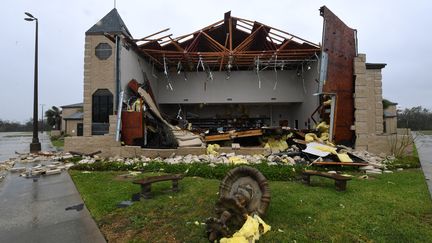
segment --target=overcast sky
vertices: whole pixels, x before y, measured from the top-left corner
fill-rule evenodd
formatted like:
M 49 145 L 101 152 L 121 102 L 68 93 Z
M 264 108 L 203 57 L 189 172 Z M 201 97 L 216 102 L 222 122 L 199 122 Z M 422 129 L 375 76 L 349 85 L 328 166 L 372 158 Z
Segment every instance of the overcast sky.
M 350 27 L 358 30 L 359 52 L 367 54 L 367 62 L 388 63 L 383 72 L 383 87 L 384 97 L 399 104 L 402 108 L 420 105 L 432 109 L 432 80 L 431 76 L 432 64 L 431 48 L 432 42 L 432 2 L 428 0 L 414 1 L 380 1 L 374 0 L 352 1 L 319 1 L 263 0 L 231 1 L 226 0 L 210 1 L 188 1 L 184 0 L 168 1 L 117 0 L 117 9 L 134 38 L 139 38 L 169 27 L 174 37 L 192 32 L 222 19 L 224 13 L 231 10 L 232 16 L 258 21 L 294 34 L 316 43 L 321 42 L 322 28 L 322 19 L 318 10 L 322 5 L 326 5 Z M 114 7 L 114 0 L 76 0 L 72 1 L 32 0 L 4 1 L 0 18 L 2 33 L 0 51 L 0 119 L 4 120 L 25 121 L 32 117 L 33 91 L 34 44 L 34 23 L 23 21 L 25 11 L 29 12 L 39 19 L 39 104 L 45 104 L 45 110 L 53 105 L 58 106 L 81 102 L 83 98 L 83 63 L 85 31 L 98 21 Z

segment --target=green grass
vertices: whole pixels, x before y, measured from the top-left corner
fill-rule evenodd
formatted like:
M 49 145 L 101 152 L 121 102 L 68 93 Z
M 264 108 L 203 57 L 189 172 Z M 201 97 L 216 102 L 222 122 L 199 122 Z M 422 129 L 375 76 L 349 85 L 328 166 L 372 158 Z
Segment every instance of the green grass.
M 335 192 L 333 180 L 312 177 L 312 186 L 308 187 L 297 182 L 281 181 L 270 182 L 272 198 L 265 221 L 272 226 L 272 230 L 261 238 L 261 242 L 432 242 L 432 205 L 422 172 L 417 169 L 388 174 L 371 177 L 367 180 L 354 179 L 348 183 L 346 192 Z M 162 182 L 152 185 L 153 199 L 138 202 L 127 208 L 119 209 L 115 207 L 120 201 L 129 200 L 132 194 L 139 192 L 140 188 L 129 181 L 118 179 L 117 176 L 127 172 L 98 172 L 84 173 L 74 170 L 70 173 L 86 204 L 108 241 L 133 242 L 208 242 L 205 236 L 205 226 L 194 222 L 204 222 L 207 217 L 214 216 L 213 209 L 220 180 L 195 177 L 186 177 L 180 183 L 181 189 L 180 193 L 164 192 L 171 187 L 169 182 Z
M 420 131 L 421 134 L 426 135 L 432 135 L 432 130 L 424 130 Z
M 421 166 L 417 148 L 415 144 L 413 144 L 413 149 L 411 153 L 412 154 L 406 154 L 400 157 L 398 157 L 394 160 L 388 163 L 387 164 L 387 168 L 390 169 L 394 169 L 401 168 L 405 169 L 414 168 L 420 168 Z
M 53 145 L 54 146 L 58 148 L 63 148 L 64 146 L 64 137 L 51 137 L 51 141 Z

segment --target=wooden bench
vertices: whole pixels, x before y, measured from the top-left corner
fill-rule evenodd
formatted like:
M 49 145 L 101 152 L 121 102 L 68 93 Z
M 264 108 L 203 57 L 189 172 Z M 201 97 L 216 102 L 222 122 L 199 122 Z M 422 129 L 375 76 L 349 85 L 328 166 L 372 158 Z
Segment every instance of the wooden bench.
M 174 192 L 178 192 L 179 190 L 178 181 L 182 179 L 183 179 L 183 175 L 179 174 L 175 174 L 171 175 L 153 176 L 138 180 L 133 181 L 134 184 L 139 184 L 141 187 L 141 194 L 144 199 L 148 199 L 152 198 L 151 189 L 151 184 L 156 182 L 167 181 L 171 180 L 172 182 L 172 191 Z
M 334 179 L 335 181 L 336 190 L 339 191 L 345 191 L 346 189 L 347 181 L 351 180 L 351 178 L 346 176 L 341 176 L 343 175 L 329 173 L 311 170 L 304 170 L 302 176 L 303 182 L 308 185 L 310 185 L 310 177 L 313 176 L 319 176 Z

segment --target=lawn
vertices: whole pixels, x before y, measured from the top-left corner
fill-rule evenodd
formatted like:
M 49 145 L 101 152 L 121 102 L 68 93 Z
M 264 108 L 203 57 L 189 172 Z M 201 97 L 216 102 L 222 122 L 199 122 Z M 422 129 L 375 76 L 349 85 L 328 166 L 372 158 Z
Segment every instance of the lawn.
M 313 186 L 309 187 L 297 182 L 274 181 L 270 183 L 272 198 L 265 221 L 272 226 L 272 230 L 261 238 L 261 242 L 315 242 L 319 241 L 330 242 L 432 242 L 432 205 L 425 181 L 421 170 L 414 169 L 390 174 L 371 176 L 366 180 L 356 178 L 349 182 L 346 192 L 335 192 L 333 180 L 311 177 Z M 178 194 L 165 191 L 170 188 L 170 182 L 162 182 L 152 185 L 155 198 L 135 203 L 129 208 L 116 208 L 119 201 L 130 200 L 132 194 L 139 192 L 140 187 L 118 176 L 128 172 L 92 172 L 88 173 L 72 170 L 70 173 L 88 208 L 108 241 L 113 242 L 208 242 L 205 236 L 205 225 L 200 224 L 208 217 L 214 216 L 213 209 L 217 196 L 219 181 L 214 179 L 206 179 L 195 177 L 186 177 L 180 182 L 181 190 Z
M 64 137 L 51 137 L 51 139 L 52 145 L 58 148 L 63 148 L 64 146 Z

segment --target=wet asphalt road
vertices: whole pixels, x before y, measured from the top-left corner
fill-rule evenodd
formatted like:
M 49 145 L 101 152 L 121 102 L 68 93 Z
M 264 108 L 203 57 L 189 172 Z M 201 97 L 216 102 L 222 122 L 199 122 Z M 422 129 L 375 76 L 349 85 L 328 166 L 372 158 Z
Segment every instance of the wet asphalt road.
M 432 135 L 418 135 L 414 133 L 412 137 L 416 137 L 416 141 L 415 142 L 418 152 L 419 155 L 422 168 L 429 190 L 431 197 L 432 195 Z
M 105 240 L 91 217 L 73 183 L 67 171 L 60 174 L 48 176 L 42 176 L 34 180 L 21 177 L 17 174 L 8 174 L 6 178 L 0 185 L 0 242 L 101 242 L 105 242 Z M 31 140 L 31 134 L 4 133 L 0 133 L 0 161 L 16 156 L 15 151 L 23 153 L 29 151 L 29 144 Z M 42 146 L 42 150 L 51 150 L 53 149 L 48 137 L 45 135 L 39 135 Z M 15 166 L 23 166 L 30 167 L 36 164 L 16 164 Z

